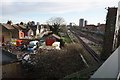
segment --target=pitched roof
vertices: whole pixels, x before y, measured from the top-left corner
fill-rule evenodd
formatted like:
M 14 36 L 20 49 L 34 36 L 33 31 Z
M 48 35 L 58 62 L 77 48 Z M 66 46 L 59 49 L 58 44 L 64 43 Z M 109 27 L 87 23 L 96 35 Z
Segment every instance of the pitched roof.
M 23 25 L 19 25 L 21 24 L 17 25 L 23 29 L 25 29 L 27 28 Z
M 8 24 L 3 24 L 4 27 L 10 30 L 15 29 L 12 25 Z
M 54 34 L 51 35 L 58 39 L 60 39 L 60 37 L 58 35 Z
M 13 24 L 12 26 L 17 29 L 20 30 L 22 28 L 18 26 L 19 25 Z

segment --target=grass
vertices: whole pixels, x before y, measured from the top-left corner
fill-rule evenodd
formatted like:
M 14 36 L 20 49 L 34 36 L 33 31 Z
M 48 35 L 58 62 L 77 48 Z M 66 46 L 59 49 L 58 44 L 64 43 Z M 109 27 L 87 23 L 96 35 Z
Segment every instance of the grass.
M 67 35 L 63 37 L 60 38 L 62 38 L 64 42 L 68 44 L 68 43 L 72 43 L 72 42 L 68 35 Z

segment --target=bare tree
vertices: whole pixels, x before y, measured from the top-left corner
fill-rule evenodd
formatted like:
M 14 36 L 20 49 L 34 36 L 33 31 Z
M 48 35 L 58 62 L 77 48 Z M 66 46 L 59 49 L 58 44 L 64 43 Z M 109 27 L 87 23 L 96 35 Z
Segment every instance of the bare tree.
M 65 24 L 65 22 L 64 18 L 60 17 L 51 17 L 47 22 L 47 24 L 52 25 L 61 25 Z
M 53 31 L 53 33 L 58 35 L 58 33 L 62 24 L 63 26 L 65 24 L 65 20 L 61 17 L 51 17 L 47 22 L 47 23 L 49 26 L 51 31 Z

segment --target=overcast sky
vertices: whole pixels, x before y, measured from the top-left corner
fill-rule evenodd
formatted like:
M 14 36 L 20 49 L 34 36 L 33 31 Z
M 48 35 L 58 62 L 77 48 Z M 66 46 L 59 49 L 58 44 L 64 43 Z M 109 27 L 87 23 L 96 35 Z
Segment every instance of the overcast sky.
M 118 4 L 119 0 L 23 0 L 17 1 L 19 0 L 2 0 L 2 4 L 0 0 L 0 18 L 2 23 L 6 23 L 8 19 L 9 20 L 12 20 L 13 23 L 18 23 L 22 21 L 25 22 L 31 21 L 40 22 L 41 24 L 46 22 L 49 18 L 54 17 L 63 17 L 65 20 L 68 25 L 71 22 L 73 22 L 77 24 L 78 25 L 80 17 L 81 18 L 83 18 L 88 21 L 88 24 L 96 24 L 100 22 L 101 23 L 105 23 L 107 11 L 105 8 L 108 7 L 118 7 Z

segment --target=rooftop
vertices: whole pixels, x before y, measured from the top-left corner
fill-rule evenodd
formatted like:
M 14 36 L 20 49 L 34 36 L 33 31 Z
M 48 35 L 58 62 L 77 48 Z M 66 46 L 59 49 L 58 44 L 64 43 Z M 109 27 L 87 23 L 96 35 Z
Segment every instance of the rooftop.
M 3 24 L 4 27 L 10 30 L 13 29 L 15 28 L 11 25 L 9 24 Z

